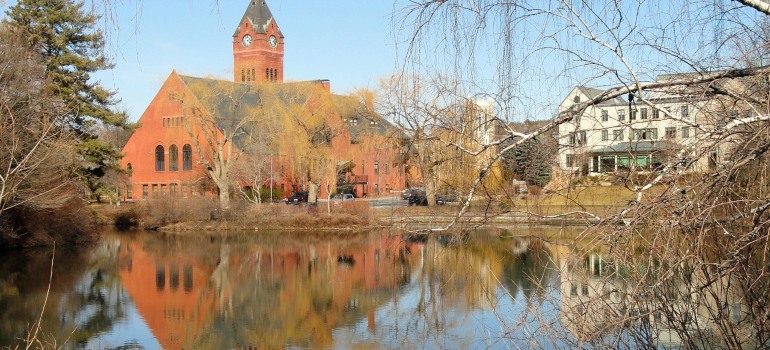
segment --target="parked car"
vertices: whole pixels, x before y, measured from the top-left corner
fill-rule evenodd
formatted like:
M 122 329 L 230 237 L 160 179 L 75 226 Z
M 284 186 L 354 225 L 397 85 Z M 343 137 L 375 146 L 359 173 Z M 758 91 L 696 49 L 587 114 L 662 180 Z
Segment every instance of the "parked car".
M 331 198 L 334 202 L 338 204 L 342 202 L 351 201 L 355 200 L 355 198 L 353 194 L 337 194 Z
M 460 197 L 461 197 L 459 193 L 459 192 L 453 189 L 448 189 L 450 190 L 445 190 L 439 193 L 437 196 L 439 196 L 446 202 L 457 202 Z
M 408 198 L 408 205 L 414 205 L 427 206 L 428 202 L 427 195 L 423 192 L 416 192 Z M 446 204 L 446 200 L 437 194 L 435 197 L 435 205 L 442 205 Z
M 420 187 L 414 187 L 403 190 L 401 197 L 403 200 L 407 200 L 414 195 L 420 192 L 424 193 L 424 188 Z
M 307 192 L 293 192 L 291 196 L 286 199 L 286 204 L 294 204 L 307 203 L 309 193 Z

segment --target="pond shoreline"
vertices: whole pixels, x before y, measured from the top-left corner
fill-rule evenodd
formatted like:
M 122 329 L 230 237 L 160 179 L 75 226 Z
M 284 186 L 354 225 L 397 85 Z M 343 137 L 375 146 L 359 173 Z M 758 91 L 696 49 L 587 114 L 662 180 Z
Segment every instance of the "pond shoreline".
M 166 232 L 209 231 L 215 232 L 226 231 L 251 232 L 270 231 L 293 232 L 350 232 L 370 230 L 375 229 L 392 228 L 408 230 L 413 229 L 418 230 L 427 228 L 434 225 L 448 225 L 454 222 L 453 227 L 460 229 L 470 227 L 530 226 L 571 227 L 587 226 L 595 224 L 598 220 L 569 217 L 547 218 L 540 218 L 534 215 L 514 214 L 508 214 L 491 216 L 475 215 L 466 215 L 459 218 L 454 215 L 437 214 L 405 215 L 400 214 L 379 217 L 375 223 L 370 225 L 321 226 L 315 227 L 290 226 L 256 222 L 249 223 L 221 221 L 185 222 L 154 228 L 145 228 L 145 230 Z

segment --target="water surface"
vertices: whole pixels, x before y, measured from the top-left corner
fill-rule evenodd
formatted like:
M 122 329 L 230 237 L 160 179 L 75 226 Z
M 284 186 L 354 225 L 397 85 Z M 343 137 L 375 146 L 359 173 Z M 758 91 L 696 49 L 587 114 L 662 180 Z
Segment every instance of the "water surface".
M 381 231 L 327 239 L 274 233 L 213 238 L 203 232 L 172 236 L 155 233 L 105 233 L 99 243 L 90 247 L 56 248 L 50 290 L 46 301 L 53 252 L 50 248 L 3 255 L 0 259 L 0 346 L 16 346 L 39 318 L 42 323 L 37 337 L 44 343 L 79 349 L 270 349 L 274 348 L 387 349 L 432 349 L 564 347 L 563 339 L 574 339 L 560 312 L 565 277 L 558 265 L 573 249 L 531 236 L 528 230 L 517 230 L 514 237 L 500 237 L 499 232 L 478 232 L 466 241 L 456 242 L 443 236 L 420 241 L 406 240 L 396 234 Z

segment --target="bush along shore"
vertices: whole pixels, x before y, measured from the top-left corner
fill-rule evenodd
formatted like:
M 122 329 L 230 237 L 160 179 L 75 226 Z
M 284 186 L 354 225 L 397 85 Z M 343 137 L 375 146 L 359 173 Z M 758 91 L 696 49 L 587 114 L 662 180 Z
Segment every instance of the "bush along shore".
M 324 202 L 317 205 L 287 205 L 283 203 L 264 204 L 258 205 L 238 204 L 225 211 L 220 210 L 213 200 L 203 198 L 190 200 L 168 200 L 164 199 L 125 204 L 120 207 L 112 207 L 110 215 L 118 228 L 136 227 L 150 230 L 179 231 L 205 230 L 212 231 L 239 230 L 270 230 L 347 229 L 366 228 L 377 224 L 377 215 L 367 201 L 356 201 L 335 203 L 328 207 Z

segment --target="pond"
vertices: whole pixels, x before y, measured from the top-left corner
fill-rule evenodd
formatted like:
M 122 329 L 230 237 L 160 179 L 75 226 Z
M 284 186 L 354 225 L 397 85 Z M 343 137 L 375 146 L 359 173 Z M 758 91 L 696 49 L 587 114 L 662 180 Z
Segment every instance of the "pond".
M 290 235 L 279 232 L 216 237 L 203 233 L 186 233 L 180 236 L 157 233 L 104 233 L 99 243 L 88 247 L 59 247 L 4 254 L 0 260 L 0 347 L 15 347 L 31 334 L 43 344 L 68 349 L 257 349 L 287 348 L 304 349 L 444 349 L 571 348 L 585 339 L 580 319 L 560 310 L 587 311 L 583 305 L 573 305 L 576 297 L 593 295 L 603 287 L 594 285 L 608 268 L 600 253 L 582 252 L 575 243 L 562 244 L 554 237 L 564 233 L 557 230 L 524 230 L 477 232 L 461 242 L 440 235 L 426 240 L 409 240 L 391 232 L 369 232 L 336 237 Z M 566 268 L 566 262 L 576 256 L 582 268 Z

